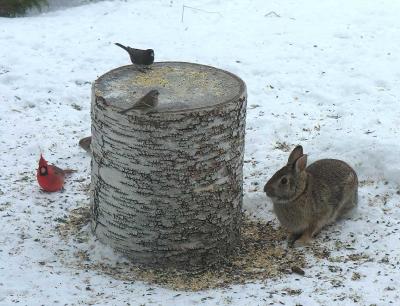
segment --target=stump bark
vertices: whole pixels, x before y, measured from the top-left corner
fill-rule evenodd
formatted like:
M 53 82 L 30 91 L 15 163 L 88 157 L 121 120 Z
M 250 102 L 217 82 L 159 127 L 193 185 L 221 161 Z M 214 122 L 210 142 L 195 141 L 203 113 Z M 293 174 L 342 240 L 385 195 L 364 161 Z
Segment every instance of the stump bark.
M 225 260 L 232 254 L 239 240 L 242 203 L 243 160 L 246 110 L 246 87 L 243 81 L 231 73 L 211 67 L 196 64 L 176 62 L 154 63 L 151 70 L 145 73 L 138 71 L 131 65 L 112 70 L 95 81 L 92 88 L 92 175 L 91 190 L 92 230 L 101 241 L 127 256 L 137 265 L 158 268 L 173 268 L 185 270 L 203 269 Z M 160 93 L 158 106 L 153 113 L 142 114 L 134 112 L 123 114 L 117 112 L 130 106 L 151 89 L 157 89 Z

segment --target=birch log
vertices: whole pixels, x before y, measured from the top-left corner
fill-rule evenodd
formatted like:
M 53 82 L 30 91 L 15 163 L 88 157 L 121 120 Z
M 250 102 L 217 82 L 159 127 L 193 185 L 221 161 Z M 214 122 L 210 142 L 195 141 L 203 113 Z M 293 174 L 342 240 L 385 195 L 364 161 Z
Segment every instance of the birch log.
M 189 270 L 203 269 L 227 259 L 239 242 L 242 202 L 243 160 L 246 107 L 246 88 L 243 81 L 231 73 L 211 67 L 196 64 L 176 62 L 154 63 L 151 70 L 145 73 L 138 71 L 131 65 L 112 70 L 95 81 L 92 88 L 92 193 L 91 200 L 92 230 L 101 241 L 127 256 L 137 265 L 150 267 Z M 158 106 L 153 113 L 142 114 L 131 112 L 120 115 L 119 111 L 130 106 L 151 89 L 157 89 L 160 93 Z

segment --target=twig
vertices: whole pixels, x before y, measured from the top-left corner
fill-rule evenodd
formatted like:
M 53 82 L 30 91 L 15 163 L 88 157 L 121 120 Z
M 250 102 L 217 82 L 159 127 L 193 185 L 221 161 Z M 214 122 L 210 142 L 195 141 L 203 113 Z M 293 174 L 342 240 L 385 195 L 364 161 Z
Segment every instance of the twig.
M 222 16 L 222 14 L 218 12 L 208 11 L 201 9 L 189 6 L 183 5 L 182 6 L 181 22 L 183 23 L 184 19 L 184 15 L 185 9 L 186 8 L 199 11 L 210 14 L 217 14 L 221 16 Z
M 274 11 L 272 11 L 264 15 L 266 17 L 272 16 L 277 17 L 282 17 Z

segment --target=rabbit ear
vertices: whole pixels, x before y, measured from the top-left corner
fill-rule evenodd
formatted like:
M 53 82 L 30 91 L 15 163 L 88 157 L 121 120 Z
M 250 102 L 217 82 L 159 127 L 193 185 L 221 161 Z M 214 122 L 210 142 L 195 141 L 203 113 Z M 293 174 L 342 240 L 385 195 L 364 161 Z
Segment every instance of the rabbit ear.
M 294 165 L 294 168 L 297 173 L 304 171 L 307 165 L 307 155 L 302 155 L 301 157 L 297 159 Z
M 291 153 L 288 159 L 288 165 L 293 164 L 302 156 L 303 156 L 303 149 L 301 145 L 299 145 L 295 147 Z

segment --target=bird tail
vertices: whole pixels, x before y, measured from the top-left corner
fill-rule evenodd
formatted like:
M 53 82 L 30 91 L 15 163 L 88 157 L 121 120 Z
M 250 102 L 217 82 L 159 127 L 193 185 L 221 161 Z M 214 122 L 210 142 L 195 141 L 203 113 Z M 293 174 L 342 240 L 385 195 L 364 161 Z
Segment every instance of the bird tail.
M 125 46 L 119 43 L 116 43 L 114 44 L 127 51 L 128 51 L 128 48 Z

